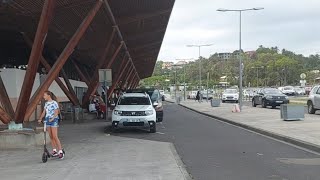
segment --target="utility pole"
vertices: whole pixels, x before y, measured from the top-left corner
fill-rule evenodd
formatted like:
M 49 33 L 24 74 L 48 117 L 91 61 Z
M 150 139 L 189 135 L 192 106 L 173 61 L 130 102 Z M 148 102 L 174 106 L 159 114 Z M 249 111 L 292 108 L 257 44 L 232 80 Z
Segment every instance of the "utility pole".
M 219 9 L 216 11 L 225 12 L 239 12 L 240 21 L 239 25 L 240 29 L 239 34 L 239 68 L 240 66 L 239 75 L 239 104 L 240 110 L 242 109 L 242 105 L 243 89 L 242 85 L 243 73 L 242 53 L 242 34 L 242 12 L 249 11 L 255 11 L 265 9 L 263 8 L 252 8 L 248 9 Z

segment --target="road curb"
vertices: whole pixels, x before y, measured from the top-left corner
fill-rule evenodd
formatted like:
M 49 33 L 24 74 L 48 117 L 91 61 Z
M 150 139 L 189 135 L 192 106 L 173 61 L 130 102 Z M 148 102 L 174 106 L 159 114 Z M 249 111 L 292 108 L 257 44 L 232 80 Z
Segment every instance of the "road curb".
M 175 147 L 173 143 L 170 143 L 170 147 L 171 151 L 172 152 L 177 164 L 178 165 L 181 172 L 182 173 L 185 180 L 190 180 L 194 179 L 191 174 L 188 173 L 186 166 L 183 162 L 181 158 L 177 152 Z
M 283 141 L 300 147 L 319 153 L 320 153 L 320 146 L 307 142 L 303 141 L 293 138 L 275 133 L 258 128 L 254 127 L 241 123 L 237 122 L 227 119 L 202 112 L 186 106 L 181 104 L 178 105 L 180 106 L 190 110 L 209 117 L 216 119 L 220 121 L 240 127 L 269 137 Z

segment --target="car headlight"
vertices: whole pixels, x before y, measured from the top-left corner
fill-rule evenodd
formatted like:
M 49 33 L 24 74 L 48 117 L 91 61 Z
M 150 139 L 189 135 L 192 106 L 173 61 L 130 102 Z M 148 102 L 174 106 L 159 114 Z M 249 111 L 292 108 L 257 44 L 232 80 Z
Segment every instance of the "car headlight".
M 238 95 L 236 95 L 233 97 L 238 98 Z
M 147 116 L 152 115 L 153 114 L 153 110 L 146 110 L 145 113 Z
M 223 98 L 226 98 L 226 95 L 222 95 Z
M 116 110 L 114 110 L 114 115 L 118 115 L 121 116 L 122 115 L 122 111 Z

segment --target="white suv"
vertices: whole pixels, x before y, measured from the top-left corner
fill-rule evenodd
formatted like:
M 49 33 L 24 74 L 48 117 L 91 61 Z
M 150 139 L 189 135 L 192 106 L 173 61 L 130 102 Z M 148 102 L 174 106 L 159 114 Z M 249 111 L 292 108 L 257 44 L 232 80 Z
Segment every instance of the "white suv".
M 112 113 L 112 131 L 122 128 L 131 128 L 148 129 L 152 133 L 156 133 L 156 112 L 153 106 L 157 106 L 157 103 L 153 104 L 152 103 L 148 94 L 138 93 L 124 93 L 119 99 Z

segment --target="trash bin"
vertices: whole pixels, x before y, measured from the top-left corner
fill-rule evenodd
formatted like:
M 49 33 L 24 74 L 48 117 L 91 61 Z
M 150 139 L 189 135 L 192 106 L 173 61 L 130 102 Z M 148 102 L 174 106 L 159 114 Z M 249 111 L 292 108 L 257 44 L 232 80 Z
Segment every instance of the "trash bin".
M 83 109 L 79 106 L 74 106 L 73 109 L 73 119 L 72 117 L 73 123 L 79 122 L 82 122 L 83 120 Z
M 281 119 L 285 120 L 286 121 L 303 120 L 305 117 L 305 107 L 302 105 L 298 105 L 282 104 L 280 108 L 280 113 Z
M 220 101 L 221 103 L 220 99 L 211 99 L 211 107 L 219 107 L 220 105 Z

